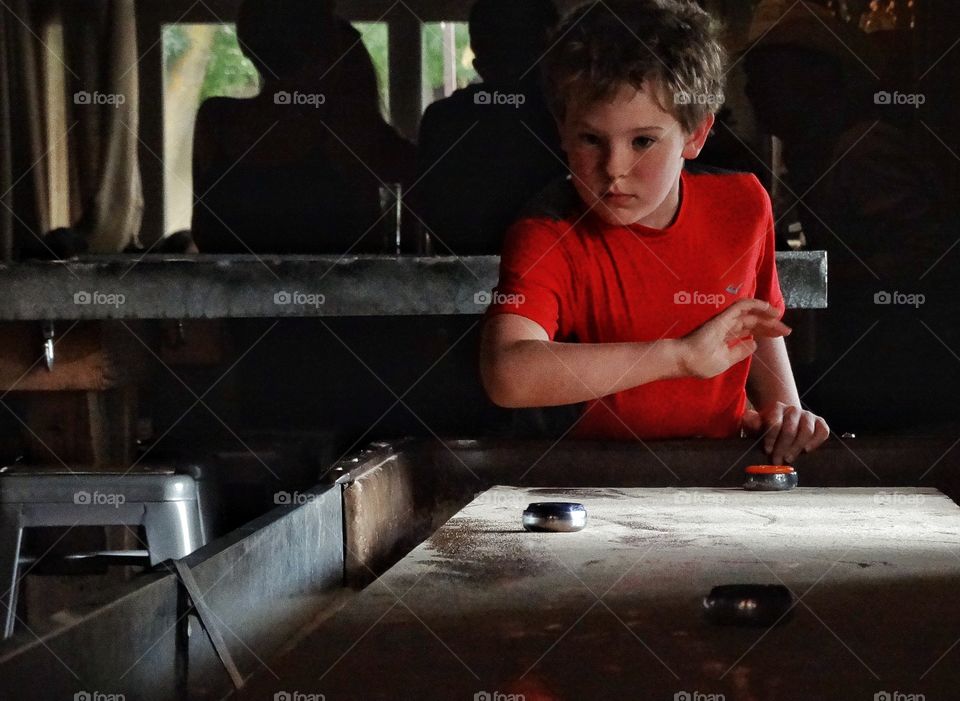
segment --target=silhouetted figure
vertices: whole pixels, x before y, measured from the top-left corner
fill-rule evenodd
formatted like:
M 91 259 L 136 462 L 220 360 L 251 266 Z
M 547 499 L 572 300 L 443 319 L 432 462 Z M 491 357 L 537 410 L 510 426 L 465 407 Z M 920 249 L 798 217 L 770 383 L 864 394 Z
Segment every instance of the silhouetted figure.
M 555 123 L 547 108 L 539 85 L 539 62 L 547 48 L 546 36 L 559 17 L 551 0 L 480 0 L 472 7 L 469 23 L 475 67 L 483 82 L 460 90 L 428 107 L 422 119 L 417 165 L 421 179 L 413 192 L 418 213 L 434 236 L 435 252 L 467 255 L 499 253 L 503 235 L 523 205 L 553 179 L 566 173 Z
M 195 196 L 203 201 L 194 205 L 192 232 L 200 252 L 225 253 L 369 253 L 383 250 L 384 228 L 376 223 L 380 215 L 379 188 L 384 183 L 409 182 L 414 168 L 415 150 L 382 119 L 375 69 L 356 29 L 333 15 L 332 3 L 306 0 L 247 0 L 241 7 L 236 28 L 241 48 L 262 75 L 262 91 L 252 99 L 212 98 L 202 104 L 195 126 L 193 174 Z
M 954 324 L 944 315 L 951 307 L 946 296 L 947 266 L 936 263 L 950 245 L 939 224 L 937 176 L 913 146 L 907 133 L 889 123 L 880 73 L 880 61 L 872 61 L 871 51 L 821 8 L 815 12 L 801 4 L 796 6 L 745 55 L 747 90 L 761 129 L 782 139 L 788 189 L 801 201 L 797 209 L 810 248 L 829 251 L 829 309 L 816 313 L 816 358 L 811 365 L 796 366 L 800 393 L 810 390 L 805 399 L 838 430 L 890 430 L 947 418 L 950 378 L 956 375 L 955 360 L 934 333 L 946 339 Z

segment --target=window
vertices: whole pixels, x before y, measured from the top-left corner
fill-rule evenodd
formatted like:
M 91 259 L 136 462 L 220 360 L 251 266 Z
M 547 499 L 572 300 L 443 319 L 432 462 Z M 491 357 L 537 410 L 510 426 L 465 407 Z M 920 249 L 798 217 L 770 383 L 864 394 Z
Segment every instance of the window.
M 423 87 L 422 104 L 423 109 L 433 102 L 448 96 L 456 90 L 479 80 L 473 66 L 474 55 L 470 47 L 468 24 L 464 22 L 425 22 L 422 29 L 423 60 L 422 71 L 422 83 Z
M 252 63 L 242 55 L 233 24 L 169 24 L 162 27 L 163 64 L 164 174 L 165 206 L 164 221 L 165 234 L 190 228 L 192 207 L 191 169 L 194 121 L 200 104 L 211 96 L 252 97 L 259 92 L 259 75 Z
M 381 109 L 386 119 L 390 120 L 389 66 L 388 29 L 386 22 L 373 23 L 357 22 L 352 24 L 361 34 L 364 45 L 371 56 L 378 76 Z
M 163 67 L 163 109 L 164 131 L 163 157 L 164 179 L 164 235 L 190 228 L 193 200 L 191 173 L 194 123 L 200 104 L 209 97 L 219 96 L 246 98 L 256 96 L 260 89 L 260 77 L 253 65 L 242 53 L 236 36 L 235 25 L 212 23 L 179 23 L 162 25 Z M 380 83 L 381 102 L 385 115 L 389 116 L 388 57 L 387 27 L 385 23 L 356 23 L 367 49 L 371 53 Z

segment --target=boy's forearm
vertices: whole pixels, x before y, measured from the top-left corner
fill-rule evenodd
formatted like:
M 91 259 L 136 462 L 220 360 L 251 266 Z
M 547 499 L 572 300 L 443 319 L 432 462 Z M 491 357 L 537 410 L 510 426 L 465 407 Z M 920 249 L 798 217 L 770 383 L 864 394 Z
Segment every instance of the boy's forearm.
M 497 387 L 487 387 L 497 404 L 515 408 L 566 405 L 592 400 L 654 381 L 683 376 L 681 355 L 682 343 L 679 339 L 666 339 L 654 342 L 616 343 L 565 343 L 535 340 L 517 341 L 499 351 L 497 361 Z
M 748 396 L 755 408 L 761 409 L 777 402 L 800 407 L 800 401 L 784 340 L 780 338 L 757 338 L 758 347 L 753 357 L 747 385 Z

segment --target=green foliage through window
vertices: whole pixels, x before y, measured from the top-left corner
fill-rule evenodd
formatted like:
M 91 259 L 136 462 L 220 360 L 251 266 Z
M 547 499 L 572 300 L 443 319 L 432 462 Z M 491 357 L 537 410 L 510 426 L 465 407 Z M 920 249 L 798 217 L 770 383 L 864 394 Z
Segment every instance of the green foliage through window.
M 436 100 L 446 96 L 444 81 L 445 62 L 444 57 L 444 30 L 452 25 L 454 37 L 454 48 L 456 72 L 456 89 L 463 88 L 479 79 L 472 65 L 473 55 L 470 45 L 468 25 L 462 22 L 423 23 L 422 33 L 423 53 L 423 65 L 424 107 Z
M 378 76 L 381 107 L 385 116 L 389 117 L 389 47 L 388 28 L 386 23 L 366 23 L 358 22 L 353 25 L 361 34 L 364 45 L 371 56 Z
M 253 65 L 243 54 L 240 49 L 234 25 L 221 25 L 214 36 L 210 52 L 210 59 L 200 96 L 200 102 L 212 96 L 229 96 L 254 92 L 259 88 L 259 74 Z

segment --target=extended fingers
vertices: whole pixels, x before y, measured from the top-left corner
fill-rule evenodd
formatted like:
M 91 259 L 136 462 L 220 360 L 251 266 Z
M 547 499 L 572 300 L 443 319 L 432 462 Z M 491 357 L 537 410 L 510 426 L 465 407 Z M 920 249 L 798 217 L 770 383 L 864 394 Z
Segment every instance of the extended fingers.
M 770 337 L 779 337 L 789 335 L 792 329 L 777 318 L 761 313 L 755 313 L 751 312 L 743 315 L 737 320 L 733 327 L 737 331 L 739 335 L 752 334 L 757 336 Z
M 830 433 L 830 429 L 826 421 L 821 417 L 815 415 L 814 422 L 814 432 L 812 437 L 803 448 L 803 451 L 808 453 L 813 451 L 825 442 L 829 437 Z
M 824 443 L 829 436 L 830 430 L 825 420 L 809 411 L 802 410 L 798 407 L 789 406 L 783 409 L 779 421 L 774 420 L 767 434 L 767 446 L 773 446 L 767 450 L 772 454 L 772 463 L 793 463 L 801 453 L 809 453 Z M 776 437 L 772 438 L 775 432 Z
M 778 310 L 766 301 L 751 298 L 739 299 L 726 310 L 736 314 L 757 313 L 767 314 L 771 316 L 779 316 Z
M 817 417 L 809 411 L 800 411 L 797 424 L 797 431 L 791 444 L 785 447 L 784 458 L 785 462 L 792 463 L 805 449 L 810 444 L 814 437 L 816 428 L 816 421 Z
M 749 337 L 747 338 L 735 339 L 727 344 L 729 356 L 728 357 L 729 366 L 732 366 L 742 361 L 749 356 L 756 352 L 758 346 L 755 340 Z
M 779 418 L 776 438 L 772 445 L 768 434 L 767 444 L 770 448 L 770 452 L 773 464 L 781 464 L 787 459 L 788 451 L 796 439 L 800 423 L 800 417 L 803 412 L 799 407 L 791 406 L 786 406 L 782 411 Z
M 757 335 L 772 336 L 781 336 L 786 335 L 790 332 L 790 328 L 781 322 L 779 310 L 765 301 L 753 299 L 743 299 L 735 303 L 722 312 L 718 318 L 722 320 L 723 327 L 728 336 L 742 336 L 749 335 L 753 330 L 757 330 Z

